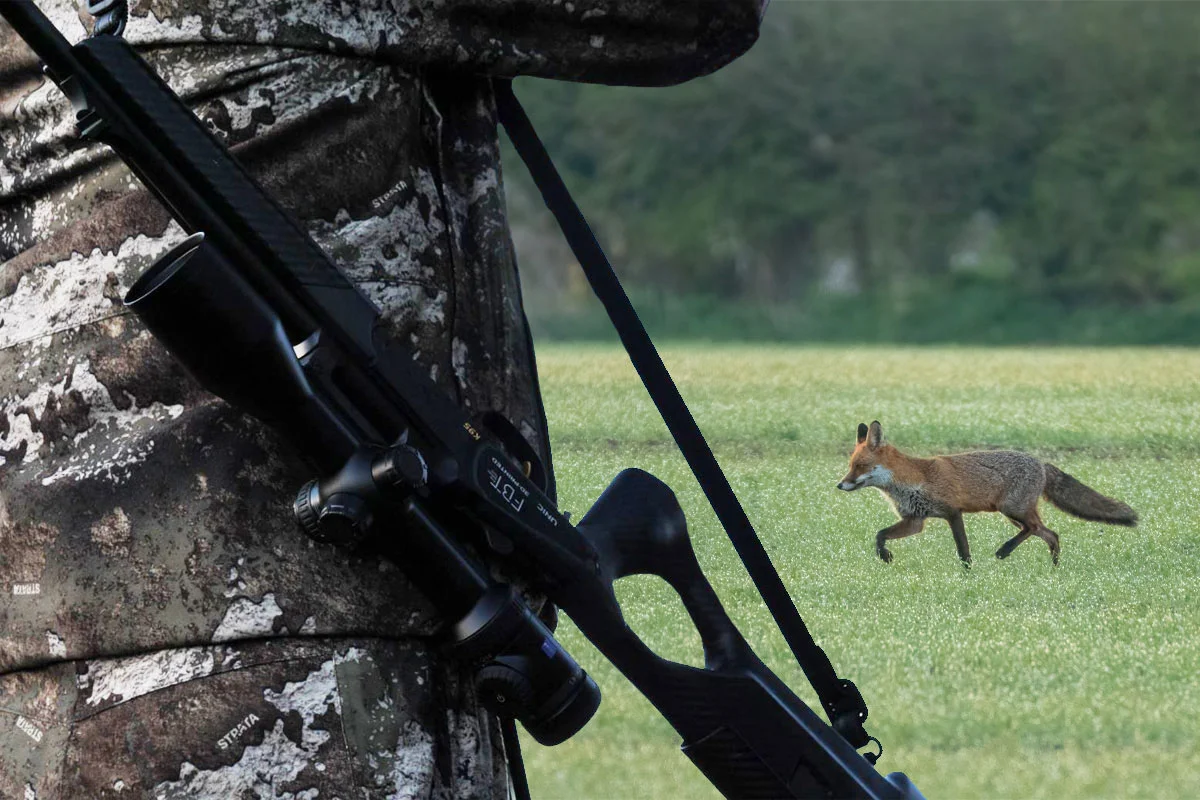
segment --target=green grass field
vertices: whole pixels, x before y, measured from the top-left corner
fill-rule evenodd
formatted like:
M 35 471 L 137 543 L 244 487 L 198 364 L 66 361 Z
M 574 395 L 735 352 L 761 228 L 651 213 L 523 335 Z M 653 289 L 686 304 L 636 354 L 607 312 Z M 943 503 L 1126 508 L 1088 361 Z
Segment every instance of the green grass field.
M 941 349 L 682 346 L 664 348 L 663 355 L 813 632 L 841 674 L 857 682 L 870 707 L 869 729 L 887 748 L 880 769 L 906 771 L 931 800 L 959 798 L 1199 797 L 1200 788 L 1200 509 L 1197 485 L 1200 469 L 1200 351 L 1163 349 Z M 668 482 L 681 498 L 700 561 L 732 615 L 764 659 L 810 704 L 815 700 L 621 351 L 610 347 L 557 345 L 539 348 L 539 366 L 551 429 L 561 506 L 579 516 L 621 468 L 638 465 Z M 995 446 L 1025 450 L 1054 463 L 1096 489 L 1129 502 L 1143 519 L 1138 529 L 1107 527 L 1069 517 L 1043 502 L 1044 518 L 1062 537 L 1062 564 L 1053 569 L 1045 543 L 1032 538 L 1001 563 L 992 554 L 1016 530 L 994 513 L 965 517 L 975 563 L 969 574 L 959 566 L 947 524 L 931 520 L 923 534 L 893 543 L 894 563 L 885 566 L 873 553 L 873 533 L 895 520 L 883 496 L 871 490 L 848 494 L 837 491 L 858 422 L 881 419 L 887 440 L 918 456 Z M 535 798 L 706 798 L 718 796 L 679 752 L 677 736 L 636 691 L 565 621 L 559 636 L 601 686 L 605 698 L 597 717 L 574 740 L 546 749 L 526 740 L 526 758 Z M 660 581 L 643 576 L 622 581 L 617 587 L 630 624 L 662 655 L 699 664 L 699 642 L 676 596 Z

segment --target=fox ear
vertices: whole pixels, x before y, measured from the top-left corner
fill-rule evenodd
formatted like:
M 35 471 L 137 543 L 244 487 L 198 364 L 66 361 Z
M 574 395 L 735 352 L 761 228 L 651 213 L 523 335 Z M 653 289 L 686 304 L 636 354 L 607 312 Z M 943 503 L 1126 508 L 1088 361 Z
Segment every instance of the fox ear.
M 868 426 L 863 423 L 859 423 L 857 430 L 857 443 L 860 444 L 866 440 L 868 433 Z
M 872 422 L 868 430 L 868 446 L 872 448 L 878 448 L 882 443 L 882 433 L 880 424 L 877 420 Z

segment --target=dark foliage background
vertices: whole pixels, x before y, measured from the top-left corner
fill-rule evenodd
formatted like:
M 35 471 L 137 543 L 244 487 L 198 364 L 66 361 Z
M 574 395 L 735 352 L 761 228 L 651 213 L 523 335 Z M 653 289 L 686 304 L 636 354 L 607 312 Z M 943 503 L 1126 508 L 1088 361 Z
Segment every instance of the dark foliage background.
M 714 75 L 669 89 L 634 89 L 521 80 L 518 91 L 635 297 L 649 328 L 661 335 L 729 339 L 945 342 L 1197 343 L 1200 328 L 1200 3 L 1135 2 L 775 2 L 769 9 L 760 41 L 746 56 Z M 506 173 L 531 318 L 540 334 L 572 339 L 607 336 L 605 322 L 513 156 Z

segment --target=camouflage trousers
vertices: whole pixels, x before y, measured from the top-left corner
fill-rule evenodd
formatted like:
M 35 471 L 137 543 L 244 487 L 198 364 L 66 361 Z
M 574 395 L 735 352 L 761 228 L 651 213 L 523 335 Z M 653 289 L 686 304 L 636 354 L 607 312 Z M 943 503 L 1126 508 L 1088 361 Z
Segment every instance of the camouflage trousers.
M 460 696 L 460 678 L 440 661 L 422 639 L 305 638 L 268 640 L 168 650 L 130 657 L 62 662 L 48 667 L 0 675 L 0 799 L 5 800 L 67 800 L 127 798 L 241 800 L 248 797 L 282 800 L 417 798 L 487 798 L 507 796 L 502 739 L 496 724 Z

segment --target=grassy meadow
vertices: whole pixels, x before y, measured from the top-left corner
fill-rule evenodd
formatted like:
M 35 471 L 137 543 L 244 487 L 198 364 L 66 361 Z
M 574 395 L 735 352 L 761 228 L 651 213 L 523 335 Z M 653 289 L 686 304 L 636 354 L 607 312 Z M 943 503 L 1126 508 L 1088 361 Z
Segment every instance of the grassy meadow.
M 1200 351 L 1183 349 L 1027 349 L 684 346 L 664 347 L 663 355 L 805 618 L 841 675 L 857 682 L 871 710 L 867 728 L 885 744 L 880 770 L 907 772 L 929 798 L 1200 797 L 1200 509 L 1196 483 L 1200 469 Z M 580 516 L 621 467 L 640 466 L 671 484 L 682 501 L 700 562 L 732 615 L 765 661 L 811 704 L 815 699 L 622 352 L 600 345 L 548 345 L 538 351 L 562 507 Z M 1045 543 L 1031 538 L 1002 563 L 992 555 L 1016 530 L 997 514 L 967 515 L 966 526 L 975 564 L 968 573 L 959 565 L 947 524 L 931 520 L 922 534 L 890 544 L 896 560 L 887 566 L 873 554 L 874 533 L 895 519 L 878 491 L 838 492 L 857 423 L 880 419 L 886 440 L 913 455 L 997 447 L 1026 450 L 1133 506 L 1141 514 L 1140 528 L 1124 529 L 1077 520 L 1043 503 L 1043 518 L 1062 538 L 1062 564 L 1053 569 Z M 526 740 L 525 755 L 535 798 L 714 798 L 718 796 L 678 750 L 678 737 L 650 706 L 565 620 L 559 636 L 600 685 L 605 698 L 595 720 L 573 739 L 553 749 Z M 676 596 L 659 580 L 639 575 L 617 585 L 630 624 L 660 655 L 699 664 L 700 643 Z

